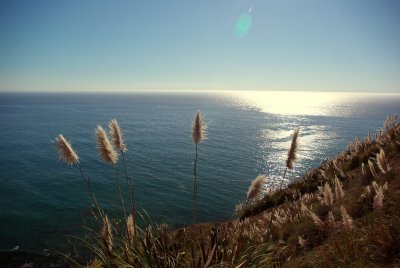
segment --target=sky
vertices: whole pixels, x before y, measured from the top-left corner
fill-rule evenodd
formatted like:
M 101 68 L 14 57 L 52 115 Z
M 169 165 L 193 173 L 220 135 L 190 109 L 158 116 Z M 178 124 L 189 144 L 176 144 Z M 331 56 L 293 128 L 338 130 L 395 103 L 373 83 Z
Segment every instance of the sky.
M 8 0 L 0 0 L 0 91 L 86 91 L 211 90 L 339 91 L 372 92 L 400 92 L 400 0 L 217 0 L 185 1 L 117 0 L 113 1 L 95 0 Z

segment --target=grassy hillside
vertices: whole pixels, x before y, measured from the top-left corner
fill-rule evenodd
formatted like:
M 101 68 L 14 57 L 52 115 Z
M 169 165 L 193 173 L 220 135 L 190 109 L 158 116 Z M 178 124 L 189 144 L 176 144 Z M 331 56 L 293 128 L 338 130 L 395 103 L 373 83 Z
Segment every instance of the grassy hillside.
M 386 267 L 400 267 L 400 127 L 397 117 L 390 117 L 385 121 L 383 129 L 374 137 L 369 136 L 364 140 L 355 140 L 348 148 L 333 159 L 323 162 L 320 167 L 309 171 L 302 179 L 289 185 L 285 188 L 238 207 L 239 220 L 215 224 L 205 224 L 172 232 L 169 246 L 177 251 L 190 255 L 187 266 L 200 267 L 206 264 L 225 267 Z M 186 241 L 200 241 L 198 247 L 194 250 L 187 252 L 187 245 Z
M 400 267 L 400 132 L 399 117 L 393 115 L 385 121 L 383 129 L 373 137 L 355 141 L 333 159 L 323 161 L 320 167 L 307 172 L 302 179 L 272 193 L 258 195 L 237 206 L 237 219 L 228 222 L 198 224 L 176 230 L 168 230 L 167 225 L 153 223 L 146 215 L 140 215 L 147 223 L 143 229 L 136 225 L 135 213 L 130 214 L 126 221 L 118 219 L 109 219 L 103 210 L 96 206 L 94 194 L 95 214 L 84 238 L 78 239 L 79 244 L 85 246 L 91 253 L 91 257 L 87 264 L 70 259 L 72 267 L 249 267 Z M 65 262 L 60 264 L 58 258 L 59 266 L 48 267 L 67 267 Z M 3 254 L 2 260 L 11 259 Z M 6 267 L 20 267 L 11 265 Z

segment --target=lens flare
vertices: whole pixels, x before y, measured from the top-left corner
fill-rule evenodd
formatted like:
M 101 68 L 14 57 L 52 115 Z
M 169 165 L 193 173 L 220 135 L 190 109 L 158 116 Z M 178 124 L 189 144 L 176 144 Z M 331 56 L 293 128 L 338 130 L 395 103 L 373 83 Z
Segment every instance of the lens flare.
M 248 13 L 244 13 L 239 16 L 236 23 L 236 28 L 235 33 L 236 37 L 241 38 L 242 38 L 246 37 L 252 25 L 252 18 Z

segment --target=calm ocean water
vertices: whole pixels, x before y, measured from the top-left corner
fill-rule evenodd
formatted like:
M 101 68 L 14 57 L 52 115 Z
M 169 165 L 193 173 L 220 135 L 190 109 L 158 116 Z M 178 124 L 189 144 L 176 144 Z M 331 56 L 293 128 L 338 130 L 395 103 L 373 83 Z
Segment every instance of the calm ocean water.
M 126 156 L 129 173 L 134 178 L 137 204 L 148 212 L 154 221 L 166 223 L 173 228 L 191 223 L 192 191 L 192 165 L 194 154 L 194 145 L 191 141 L 191 122 L 196 111 L 201 110 L 208 125 L 208 139 L 199 146 L 199 155 L 198 221 L 218 221 L 231 218 L 236 203 L 245 198 L 250 181 L 259 174 L 268 174 L 270 187 L 274 187 L 284 170 L 284 163 L 292 131 L 296 126 L 301 128 L 299 140 L 299 157 L 293 172 L 289 173 L 288 180 L 296 180 L 310 168 L 318 166 L 324 159 L 334 156 L 356 138 L 365 138 L 369 130 L 374 134 L 381 126 L 387 115 L 400 112 L 400 94 L 303 93 L 283 92 L 226 92 L 194 94 L 183 93 L 87 94 L 0 94 L 0 249 L 10 249 L 16 247 L 39 251 L 50 246 L 59 247 L 66 241 L 65 235 L 79 232 L 83 223 L 82 217 L 89 208 L 89 199 L 76 168 L 68 166 L 59 161 L 52 141 L 60 133 L 73 142 L 73 146 L 80 156 L 82 168 L 91 178 L 95 192 L 102 206 L 115 216 L 118 212 L 118 201 L 111 167 L 100 161 L 96 150 L 94 130 L 97 124 L 107 125 L 110 119 L 117 118 L 123 131 L 128 149 Z

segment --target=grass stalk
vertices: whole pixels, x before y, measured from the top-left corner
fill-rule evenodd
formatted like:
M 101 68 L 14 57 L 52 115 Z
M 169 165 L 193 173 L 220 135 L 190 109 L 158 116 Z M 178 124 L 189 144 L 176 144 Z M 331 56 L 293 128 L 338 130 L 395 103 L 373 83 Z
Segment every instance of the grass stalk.
M 91 197 L 92 197 L 94 204 L 98 209 L 99 207 L 96 197 L 95 197 L 89 177 L 87 177 L 85 176 L 79 163 L 76 163 L 76 165 L 87 187 L 88 192 Z
M 134 194 L 135 189 L 134 187 L 133 178 L 128 175 L 128 173 L 125 158 L 124 153 L 125 152 L 121 151 L 122 161 L 123 162 L 125 175 L 128 187 L 131 204 L 131 209 L 133 214 L 137 213 L 136 212 Z
M 269 223 L 268 226 L 266 238 L 267 237 L 268 240 L 271 231 L 272 223 L 275 212 L 277 205 L 277 200 L 276 200 L 274 205 L 272 211 Z M 288 168 L 289 167 L 286 167 L 280 184 L 279 186 L 279 190 L 281 189 L 287 172 Z
M 195 155 L 194 166 L 193 173 L 194 171 L 193 189 L 193 201 L 192 220 L 192 224 L 194 225 L 196 221 L 196 209 L 197 191 L 197 169 L 198 151 L 198 143 L 195 143 Z
M 118 193 L 120 197 L 122 206 L 123 216 L 124 214 L 124 216 L 125 221 L 127 217 L 126 212 L 125 204 L 121 188 L 120 186 L 119 175 L 118 171 L 115 165 L 116 164 L 112 164 L 112 165 L 114 169 L 114 173 L 117 186 Z

